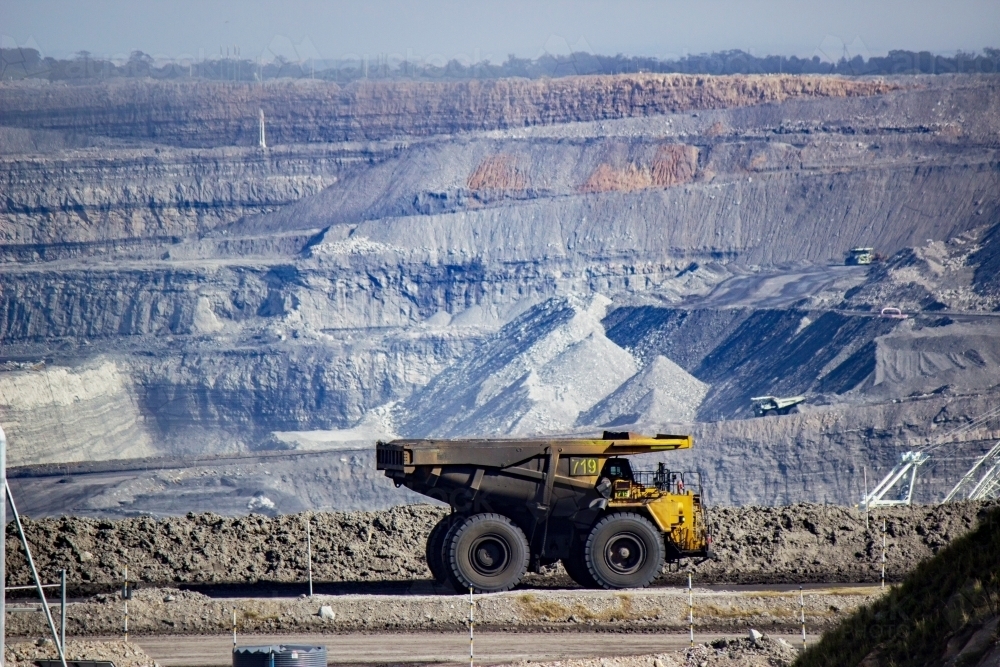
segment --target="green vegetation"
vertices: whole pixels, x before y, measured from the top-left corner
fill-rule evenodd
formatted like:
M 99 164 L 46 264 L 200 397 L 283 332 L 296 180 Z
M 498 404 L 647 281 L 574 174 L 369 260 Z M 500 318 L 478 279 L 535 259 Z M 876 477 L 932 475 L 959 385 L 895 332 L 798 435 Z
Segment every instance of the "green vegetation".
M 842 58 L 835 63 L 827 60 L 772 55 L 758 57 L 739 49 L 667 59 L 643 56 L 603 55 L 579 52 L 566 55 L 544 55 L 536 59 L 517 58 L 511 54 L 503 63 L 417 60 L 408 61 L 399 57 L 379 57 L 370 61 L 367 56 L 350 59 L 292 61 L 280 56 L 267 63 L 229 53 L 204 58 L 182 57 L 169 61 L 155 62 L 153 57 L 141 51 L 133 51 L 127 61 L 112 60 L 82 50 L 72 59 L 45 58 L 37 49 L 25 48 L 0 48 L 0 80 L 38 78 L 52 80 L 73 80 L 127 78 L 177 79 L 182 78 L 252 82 L 277 78 L 313 78 L 343 83 L 363 79 L 394 80 L 459 80 L 516 77 L 536 78 L 596 74 L 612 74 L 645 72 L 724 75 L 729 74 L 835 74 L 848 76 L 902 74 L 994 73 L 1000 71 L 1000 48 L 984 48 L 981 53 L 933 54 L 927 51 L 892 50 L 885 56 Z
M 923 562 L 900 584 L 879 600 L 861 608 L 836 628 L 826 633 L 819 642 L 800 656 L 795 667 L 855 666 L 877 649 L 875 664 L 901 667 L 944 663 L 943 657 L 949 648 L 956 650 L 979 628 L 1000 613 L 1000 507 L 982 511 L 977 529 L 954 541 L 933 558 Z M 984 649 L 974 655 L 963 655 L 958 664 L 975 665 L 984 653 Z

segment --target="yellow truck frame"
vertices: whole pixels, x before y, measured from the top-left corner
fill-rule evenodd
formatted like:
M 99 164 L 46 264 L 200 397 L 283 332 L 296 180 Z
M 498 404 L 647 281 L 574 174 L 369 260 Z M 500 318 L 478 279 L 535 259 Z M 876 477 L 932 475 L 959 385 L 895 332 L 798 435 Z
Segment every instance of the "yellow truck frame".
M 654 471 L 632 470 L 628 456 L 691 449 L 694 440 L 688 435 L 645 436 L 626 432 L 605 432 L 600 439 L 541 439 L 397 440 L 376 445 L 376 466 L 397 484 L 448 504 L 453 511 L 430 532 L 426 549 L 428 565 L 436 580 L 462 590 L 503 591 L 515 586 L 529 566 L 534 570 L 560 561 L 573 579 L 586 587 L 625 588 L 646 586 L 661 572 L 664 562 L 712 556 L 699 475 L 668 470 L 661 461 Z

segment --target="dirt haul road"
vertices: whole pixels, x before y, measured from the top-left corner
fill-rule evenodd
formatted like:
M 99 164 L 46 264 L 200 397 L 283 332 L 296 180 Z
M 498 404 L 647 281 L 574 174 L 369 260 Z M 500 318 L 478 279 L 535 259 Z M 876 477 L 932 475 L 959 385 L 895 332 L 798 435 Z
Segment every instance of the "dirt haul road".
M 682 634 L 629 635 L 626 641 L 619 635 L 600 633 L 571 633 L 525 634 L 513 632 L 489 632 L 475 634 L 475 657 L 480 664 L 495 664 L 500 662 L 554 660 L 645 655 L 677 652 L 689 646 L 689 637 Z M 466 632 L 447 633 L 413 633 L 388 636 L 377 634 L 248 636 L 239 637 L 239 645 L 287 643 L 325 645 L 328 652 L 328 664 L 344 665 L 383 664 L 457 665 L 468 664 L 469 641 Z M 202 667 L 231 665 L 232 636 L 217 635 L 191 637 L 182 639 L 158 637 L 141 638 L 136 641 L 142 649 L 162 667 Z M 802 637 L 792 635 L 771 636 L 797 647 Z M 714 634 L 697 636 L 697 642 L 709 642 L 732 636 Z M 815 636 L 807 636 L 807 641 L 815 641 Z M 651 659 L 644 664 L 653 665 Z
M 132 636 L 163 635 L 211 635 L 231 632 L 234 609 L 239 633 L 276 635 L 296 633 L 345 634 L 360 632 L 459 632 L 465 628 L 469 613 L 469 596 L 434 594 L 392 595 L 343 594 L 277 598 L 212 598 L 197 592 L 174 589 L 138 589 L 129 602 L 129 626 Z M 520 590 L 474 597 L 476 626 L 485 631 L 536 632 L 678 633 L 689 630 L 688 590 L 682 587 L 658 587 L 653 589 L 620 591 L 564 590 Z M 798 631 L 802 614 L 811 633 L 829 629 L 854 610 L 881 596 L 883 588 L 872 587 L 810 588 L 800 596 L 798 590 L 723 591 L 695 588 L 693 592 L 695 632 L 742 633 L 750 628 L 777 633 Z M 123 628 L 124 606 L 118 595 L 102 594 L 71 605 L 67 613 L 68 636 L 114 635 Z M 6 632 L 12 636 L 37 637 L 47 634 L 43 615 L 23 613 L 10 616 Z

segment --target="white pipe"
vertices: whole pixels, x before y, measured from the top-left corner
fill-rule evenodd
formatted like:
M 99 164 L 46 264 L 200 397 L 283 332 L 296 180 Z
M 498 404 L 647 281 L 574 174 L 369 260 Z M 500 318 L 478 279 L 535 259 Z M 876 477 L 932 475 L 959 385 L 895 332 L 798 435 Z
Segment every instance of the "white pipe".
M 28 563 L 46 618 L 53 640 L 56 646 L 62 667 L 67 667 L 64 649 L 60 642 L 51 613 L 38 572 L 33 559 L 23 526 L 21 522 L 9 484 L 4 484 L 8 502 L 18 530 Z

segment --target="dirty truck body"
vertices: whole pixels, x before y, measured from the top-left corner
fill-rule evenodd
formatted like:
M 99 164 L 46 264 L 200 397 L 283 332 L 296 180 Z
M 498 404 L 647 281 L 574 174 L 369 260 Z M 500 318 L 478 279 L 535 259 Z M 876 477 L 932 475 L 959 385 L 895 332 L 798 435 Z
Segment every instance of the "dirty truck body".
M 453 512 L 434 527 L 427 540 L 427 562 L 435 578 L 460 590 L 501 591 L 515 586 L 529 567 L 534 571 L 561 560 L 571 578 L 584 587 L 617 589 L 647 586 L 661 571 L 664 561 L 711 556 L 698 474 L 669 471 L 662 462 L 655 471 L 633 471 L 627 456 L 691 448 L 691 436 L 660 435 L 647 437 L 631 433 L 605 433 L 601 439 L 433 440 L 398 440 L 377 444 L 377 467 L 397 484 L 448 504 Z
M 763 396 L 750 398 L 755 416 L 759 417 L 763 417 L 773 413 L 782 415 L 786 415 L 798 411 L 797 406 L 806 400 L 806 396 L 798 396 L 782 398 L 771 396 Z

